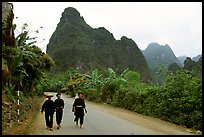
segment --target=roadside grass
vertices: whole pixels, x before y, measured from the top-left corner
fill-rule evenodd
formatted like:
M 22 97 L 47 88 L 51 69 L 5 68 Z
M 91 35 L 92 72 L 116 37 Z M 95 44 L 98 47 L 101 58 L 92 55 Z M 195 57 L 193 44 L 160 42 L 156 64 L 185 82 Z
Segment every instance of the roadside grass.
M 11 128 L 5 129 L 5 130 L 4 134 L 7 135 L 28 135 L 32 129 L 33 124 L 37 119 L 37 117 L 40 111 L 41 105 L 44 99 L 44 96 L 38 96 L 34 97 L 30 100 L 27 101 L 29 102 L 31 107 L 28 111 L 23 113 L 20 117 L 20 122 L 18 123 L 16 122 Z

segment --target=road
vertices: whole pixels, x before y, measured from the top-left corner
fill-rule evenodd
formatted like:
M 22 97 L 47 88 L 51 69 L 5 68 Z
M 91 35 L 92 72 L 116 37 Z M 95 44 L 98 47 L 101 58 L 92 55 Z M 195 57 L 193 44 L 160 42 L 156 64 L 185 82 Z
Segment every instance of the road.
M 53 131 L 46 130 L 44 115 L 39 113 L 37 120 L 34 122 L 33 127 L 30 131 L 29 135 L 172 135 L 170 134 L 177 135 L 190 135 L 193 133 L 186 132 L 186 129 L 177 126 L 163 121 L 145 116 L 140 115 L 134 112 L 130 112 L 130 111 L 119 108 L 115 108 L 111 106 L 107 105 L 102 105 L 91 102 L 85 100 L 87 108 L 88 113 L 85 113 L 84 122 L 83 128 L 76 127 L 74 121 L 74 115 L 72 111 L 72 105 L 75 98 L 68 98 L 68 96 L 62 93 L 62 98 L 65 103 L 65 105 L 61 127 L 60 129 L 57 129 L 55 115 L 54 116 Z M 56 100 L 56 93 L 51 93 L 55 96 L 51 99 Z

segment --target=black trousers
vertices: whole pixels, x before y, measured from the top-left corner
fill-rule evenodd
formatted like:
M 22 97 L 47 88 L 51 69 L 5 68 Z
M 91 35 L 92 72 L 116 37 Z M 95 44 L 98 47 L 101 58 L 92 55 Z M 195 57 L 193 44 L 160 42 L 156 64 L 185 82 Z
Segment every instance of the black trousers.
M 60 124 L 62 119 L 63 111 L 62 109 L 56 109 L 56 121 L 59 126 Z
M 53 126 L 53 113 L 46 113 L 45 111 L 45 115 L 46 125 L 47 127 L 52 128 Z
M 77 124 L 78 123 L 78 119 L 80 119 L 80 125 L 82 125 L 84 120 L 84 116 L 79 116 L 81 117 L 77 116 L 76 116 L 74 120 L 74 122 L 75 120 Z

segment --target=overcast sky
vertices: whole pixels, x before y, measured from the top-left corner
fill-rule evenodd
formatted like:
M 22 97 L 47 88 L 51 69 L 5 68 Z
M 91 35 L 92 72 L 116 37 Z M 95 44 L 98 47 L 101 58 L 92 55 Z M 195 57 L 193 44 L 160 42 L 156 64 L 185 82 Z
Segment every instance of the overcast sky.
M 191 57 L 197 56 L 198 54 L 202 54 L 202 2 L 12 2 L 14 7 L 14 13 L 15 17 L 14 22 L 18 26 L 22 26 L 23 23 L 27 23 L 30 31 L 35 30 L 42 26 L 43 28 L 39 30 L 39 34 L 37 35 L 38 39 L 38 43 L 37 45 L 41 48 L 43 52 L 46 52 L 46 47 L 49 42 L 49 40 L 56 28 L 60 20 L 62 13 L 66 7 L 73 7 L 79 11 L 80 15 L 84 17 L 85 22 L 91 26 L 92 28 L 105 27 L 109 32 L 113 34 L 116 40 L 120 40 L 121 36 L 125 36 L 134 40 L 138 47 L 143 50 L 147 48 L 148 44 L 152 42 L 156 42 L 161 45 L 168 44 L 171 48 L 176 56 L 180 56 L 185 55 Z M 16 29 L 20 31 L 20 27 Z M 16 16 L 18 18 L 16 21 Z M 15 33 L 17 34 L 17 30 Z

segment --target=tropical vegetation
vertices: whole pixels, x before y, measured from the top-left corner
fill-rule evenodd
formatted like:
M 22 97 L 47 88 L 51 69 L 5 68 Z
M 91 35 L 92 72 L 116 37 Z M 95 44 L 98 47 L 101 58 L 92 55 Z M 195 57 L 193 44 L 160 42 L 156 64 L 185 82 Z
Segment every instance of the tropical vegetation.
M 82 66 L 64 68 L 66 71 L 58 71 L 56 66 L 55 70 L 49 71 L 54 65 L 58 65 L 59 61 L 55 63 L 55 59 L 44 53 L 41 50 L 36 44 L 36 38 L 30 37 L 27 27 L 27 24 L 23 24 L 21 33 L 15 38 L 17 46 L 9 45 L 5 42 L 2 43 L 2 63 L 7 66 L 9 72 L 2 81 L 2 93 L 7 95 L 10 100 L 16 102 L 16 93 L 14 89 L 17 83 L 21 83 L 22 87 L 21 97 L 25 102 L 27 98 L 34 96 L 41 96 L 46 91 L 63 92 L 73 98 L 77 92 L 83 92 L 85 99 L 99 103 L 106 103 L 116 107 L 120 107 L 142 114 L 158 118 L 178 124 L 189 128 L 193 128 L 198 130 L 202 130 L 202 57 L 199 61 L 194 62 L 188 58 L 185 62 L 183 68 L 179 68 L 174 64 L 170 65 L 169 70 L 164 69 L 162 65 L 158 67 L 158 77 L 166 77 L 162 84 L 157 83 L 151 84 L 143 81 L 142 78 L 143 73 L 127 67 L 118 72 L 114 68 L 108 67 L 99 68 L 92 66 L 89 71 L 82 72 L 79 68 Z M 127 41 L 131 43 L 127 38 L 123 37 L 123 39 L 119 42 L 121 45 Z M 99 29 L 96 31 L 102 31 L 102 34 L 108 32 L 103 29 Z M 61 56 L 60 51 L 59 53 L 55 56 Z M 6 25 L 2 25 L 2 31 Z M 99 36 L 98 42 L 101 40 Z M 67 60 L 68 63 L 71 60 Z

